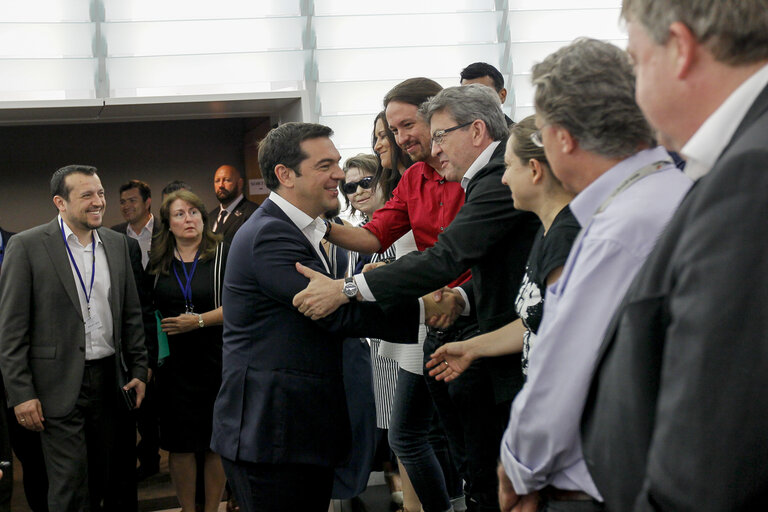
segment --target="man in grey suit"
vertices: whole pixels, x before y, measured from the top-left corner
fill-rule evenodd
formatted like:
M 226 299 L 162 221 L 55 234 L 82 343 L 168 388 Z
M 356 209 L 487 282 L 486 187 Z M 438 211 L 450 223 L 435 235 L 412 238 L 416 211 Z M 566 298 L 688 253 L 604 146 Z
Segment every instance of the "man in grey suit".
M 687 161 L 685 172 L 697 180 L 627 292 L 605 335 L 582 420 L 583 448 L 587 465 L 609 510 L 626 511 L 666 510 L 685 511 L 768 510 L 768 310 L 768 239 L 765 235 L 768 199 L 768 0 L 624 0 L 622 14 L 628 23 L 629 52 L 635 62 L 638 102 L 649 120 Z
M 51 193 L 59 215 L 49 223 L 18 234 L 11 239 L 5 254 L 0 282 L 0 364 L 10 405 L 21 427 L 40 432 L 49 481 L 49 508 L 58 511 L 101 510 L 102 499 L 108 508 L 111 498 L 105 491 L 110 483 L 110 455 L 113 450 L 115 410 L 125 406 L 118 382 L 127 394 L 135 392 L 136 407 L 140 404 L 144 394 L 147 366 L 140 307 L 130 263 L 126 237 L 101 226 L 105 206 L 104 191 L 94 167 L 70 165 L 56 171 L 51 180 Z

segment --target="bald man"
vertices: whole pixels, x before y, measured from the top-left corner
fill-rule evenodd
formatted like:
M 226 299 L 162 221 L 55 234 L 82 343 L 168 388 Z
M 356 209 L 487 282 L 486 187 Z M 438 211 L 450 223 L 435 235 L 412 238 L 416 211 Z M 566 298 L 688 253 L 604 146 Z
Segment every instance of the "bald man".
M 222 165 L 216 170 L 214 178 L 214 190 L 220 205 L 211 212 L 209 219 L 210 227 L 215 233 L 223 235 L 225 241 L 230 244 L 236 232 L 258 207 L 257 203 L 250 201 L 243 196 L 244 179 L 236 167 L 229 165 Z

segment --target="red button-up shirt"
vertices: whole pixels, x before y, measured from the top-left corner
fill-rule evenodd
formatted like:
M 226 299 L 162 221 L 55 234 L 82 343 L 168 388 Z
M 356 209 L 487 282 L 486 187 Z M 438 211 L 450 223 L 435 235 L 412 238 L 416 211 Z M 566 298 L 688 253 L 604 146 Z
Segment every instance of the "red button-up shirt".
M 393 192 L 393 197 L 380 209 L 375 212 L 371 221 L 362 226 L 377 237 L 381 245 L 380 251 L 384 251 L 409 230 L 413 230 L 415 240 L 418 250 L 422 251 L 434 245 L 440 235 L 454 218 L 464 203 L 465 193 L 459 183 L 447 181 L 425 162 L 417 162 L 406 170 L 398 185 Z M 454 286 L 467 280 L 471 272 L 467 271 L 449 286 Z

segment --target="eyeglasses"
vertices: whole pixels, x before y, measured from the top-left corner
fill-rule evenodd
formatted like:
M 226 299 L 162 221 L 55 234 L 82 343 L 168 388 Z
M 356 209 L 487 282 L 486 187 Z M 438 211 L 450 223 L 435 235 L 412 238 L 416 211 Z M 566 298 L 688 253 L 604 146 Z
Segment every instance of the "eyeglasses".
M 370 189 L 373 185 L 373 176 L 368 176 L 356 182 L 347 182 L 342 185 L 342 191 L 348 195 L 353 193 L 357 191 L 358 186 L 365 190 Z
M 538 147 L 544 147 L 542 136 L 542 131 L 549 123 L 543 125 L 536 131 L 531 134 L 530 137 L 531 142 Z
M 445 136 L 449 133 L 472 124 L 474 121 L 467 122 L 447 129 L 435 131 L 431 139 L 433 144 L 443 145 L 444 140 Z

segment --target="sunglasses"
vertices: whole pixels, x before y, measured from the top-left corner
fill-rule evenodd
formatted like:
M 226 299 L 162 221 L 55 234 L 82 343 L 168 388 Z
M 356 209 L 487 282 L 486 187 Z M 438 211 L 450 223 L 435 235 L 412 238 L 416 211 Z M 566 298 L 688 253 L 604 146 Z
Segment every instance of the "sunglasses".
M 344 193 L 348 195 L 353 193 L 357 191 L 358 186 L 365 190 L 370 189 L 373 185 L 373 177 L 369 176 L 355 182 L 347 182 L 342 185 L 342 189 Z

